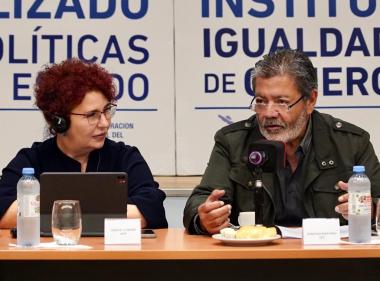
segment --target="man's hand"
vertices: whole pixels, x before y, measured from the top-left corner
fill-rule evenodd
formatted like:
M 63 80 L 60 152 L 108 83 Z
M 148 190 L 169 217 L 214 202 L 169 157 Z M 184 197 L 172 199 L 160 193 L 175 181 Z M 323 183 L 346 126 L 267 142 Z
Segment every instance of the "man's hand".
M 344 193 L 346 194 L 341 195 L 338 199 L 339 204 L 335 207 L 335 211 L 338 213 L 340 213 L 347 221 L 348 217 L 348 193 Z M 342 190 L 347 191 L 348 189 L 348 184 L 342 181 L 338 181 L 337 186 Z
M 229 226 L 229 216 L 231 212 L 231 205 L 225 205 L 224 202 L 218 199 L 225 194 L 225 190 L 214 190 L 209 196 L 205 202 L 198 207 L 198 213 L 200 221 L 201 227 L 206 231 L 211 234 L 219 233 L 220 230 Z

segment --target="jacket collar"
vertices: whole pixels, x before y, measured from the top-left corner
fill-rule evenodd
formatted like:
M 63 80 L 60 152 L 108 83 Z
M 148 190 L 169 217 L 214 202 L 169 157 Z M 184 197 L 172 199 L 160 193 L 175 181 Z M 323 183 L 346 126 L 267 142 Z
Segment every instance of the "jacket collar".
M 329 127 L 323 117 L 317 110 L 312 113 L 313 126 L 312 133 L 312 146 L 313 146 L 318 167 L 322 170 L 328 169 L 336 167 L 336 158 L 334 149 L 331 143 L 329 131 Z
M 336 155 L 330 140 L 329 127 L 323 117 L 318 111 L 314 111 L 311 116 L 313 124 L 312 131 L 312 146 L 305 160 L 304 160 L 307 164 L 307 169 L 304 176 L 304 190 L 308 189 L 310 185 L 320 174 L 324 170 L 333 168 L 337 166 Z

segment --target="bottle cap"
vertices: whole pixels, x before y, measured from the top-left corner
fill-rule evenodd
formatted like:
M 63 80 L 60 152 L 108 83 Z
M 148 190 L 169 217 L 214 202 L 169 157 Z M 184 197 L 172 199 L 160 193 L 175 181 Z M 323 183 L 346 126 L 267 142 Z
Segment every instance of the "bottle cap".
M 353 172 L 358 172 L 356 173 L 365 172 L 365 166 L 361 166 L 357 165 L 359 166 L 354 166 L 353 168 Z
M 26 167 L 28 168 L 23 168 L 22 170 L 22 174 L 25 175 L 34 175 L 34 168 Z

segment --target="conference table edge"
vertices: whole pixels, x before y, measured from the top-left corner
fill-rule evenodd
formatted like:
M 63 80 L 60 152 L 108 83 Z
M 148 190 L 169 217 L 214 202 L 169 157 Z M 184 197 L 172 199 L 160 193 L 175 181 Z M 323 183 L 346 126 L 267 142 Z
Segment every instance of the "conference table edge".
M 298 259 L 365 259 L 380 259 L 380 245 L 349 245 L 345 244 L 333 245 L 303 245 L 301 239 L 280 239 L 266 245 L 236 246 L 226 245 L 208 236 L 188 235 L 184 229 L 176 229 L 170 228 L 156 230 L 157 238 L 153 239 L 143 239 L 141 245 L 104 245 L 104 239 L 100 237 L 81 238 L 80 244 L 92 247 L 88 249 L 82 249 L 62 248 L 48 249 L 30 248 L 26 249 L 14 247 L 10 245 L 16 243 L 15 239 L 10 238 L 9 231 L 0 230 L 0 260 L 239 260 Z M 52 238 L 43 238 L 42 242 L 49 242 Z
M 247 251 L 239 249 L 227 251 L 197 250 L 176 251 L 174 250 L 152 251 L 148 250 L 135 251 L 119 250 L 112 251 L 100 250 L 35 250 L 0 250 L 0 261 L 3 260 L 243 260 L 245 259 L 258 260 L 305 259 L 365 259 L 372 258 L 380 260 L 380 250 L 366 249 L 335 250 L 337 249 L 304 250 L 289 250 L 267 251 Z

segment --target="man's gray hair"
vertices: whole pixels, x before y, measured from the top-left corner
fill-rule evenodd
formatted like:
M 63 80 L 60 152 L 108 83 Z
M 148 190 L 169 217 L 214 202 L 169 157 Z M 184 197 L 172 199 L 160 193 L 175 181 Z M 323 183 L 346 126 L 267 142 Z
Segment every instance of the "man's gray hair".
M 288 75 L 294 78 L 297 87 L 299 91 L 305 98 L 310 97 L 311 91 L 318 88 L 317 72 L 312 63 L 306 54 L 298 50 L 286 49 L 279 49 L 274 52 L 272 52 L 264 56 L 263 59 L 257 62 L 252 72 L 252 83 L 253 89 L 255 92 L 256 78 L 269 78 L 280 75 Z

